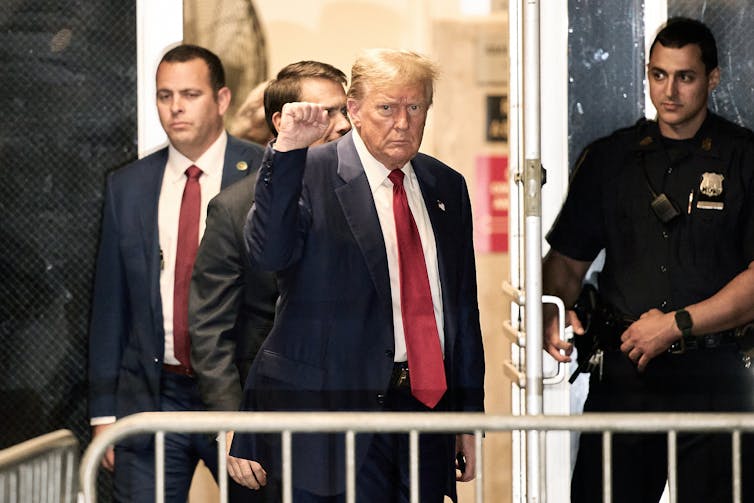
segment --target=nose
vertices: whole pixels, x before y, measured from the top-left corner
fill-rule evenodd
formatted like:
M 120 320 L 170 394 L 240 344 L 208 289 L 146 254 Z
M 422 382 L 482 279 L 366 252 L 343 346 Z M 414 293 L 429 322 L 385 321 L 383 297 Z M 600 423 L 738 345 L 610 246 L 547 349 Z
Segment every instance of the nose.
M 678 86 L 678 82 L 675 76 L 668 77 L 665 91 L 667 96 L 670 98 L 674 98 L 677 96 Z
M 342 114 L 338 113 L 335 121 L 335 125 L 334 129 L 341 137 L 347 133 L 351 130 L 351 124 L 347 118 Z
M 405 108 L 399 107 L 396 113 L 395 117 L 394 128 L 400 130 L 404 130 L 408 129 L 409 117 L 408 112 Z
M 183 103 L 181 97 L 177 95 L 175 95 L 172 99 L 170 105 L 170 109 L 171 113 L 175 115 L 183 111 Z

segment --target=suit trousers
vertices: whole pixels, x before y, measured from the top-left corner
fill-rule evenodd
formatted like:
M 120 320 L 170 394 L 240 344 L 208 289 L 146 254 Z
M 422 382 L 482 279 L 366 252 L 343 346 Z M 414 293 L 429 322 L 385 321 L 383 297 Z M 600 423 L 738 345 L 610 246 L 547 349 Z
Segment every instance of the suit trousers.
M 409 436 L 405 434 L 394 434 L 378 433 L 373 435 L 364 461 L 358 470 L 356 477 L 356 502 L 361 503 L 409 503 L 410 496 Z M 420 502 L 425 503 L 443 503 L 445 493 L 456 492 L 447 490 L 448 472 L 454 470 L 455 437 L 447 434 L 421 434 L 419 440 L 419 474 Z M 390 388 L 385 398 L 385 411 L 406 412 L 429 411 L 427 407 L 413 397 L 408 387 Z M 321 496 L 293 488 L 293 499 L 294 503 L 342 503 L 346 501 L 345 494 L 330 496 Z M 445 401 L 443 398 L 436 408 L 443 410 Z
M 194 473 L 199 460 L 203 461 L 217 480 L 218 461 L 217 443 L 212 436 L 205 433 L 194 434 L 166 434 L 165 439 L 165 503 L 185 503 Z M 151 442 L 149 448 L 133 448 L 128 445 L 117 445 L 115 452 L 116 465 L 114 476 L 114 501 L 119 502 L 147 503 L 155 500 L 155 479 L 154 446 Z M 161 411 L 195 411 L 206 410 L 199 396 L 198 387 L 195 378 L 164 372 L 161 383 Z M 263 501 L 258 492 L 239 486 L 228 476 L 229 502 L 234 503 Z
M 211 436 L 204 433 L 195 434 L 166 434 L 165 439 L 165 502 L 170 503 L 185 503 L 198 460 L 202 459 L 216 478 L 218 462 L 216 445 Z M 115 501 L 141 503 L 154 501 L 155 489 L 154 443 L 150 443 L 148 448 L 132 448 L 129 444 L 116 446 L 115 455 L 114 490 Z M 161 381 L 161 411 L 197 411 L 204 410 L 195 378 L 164 372 Z

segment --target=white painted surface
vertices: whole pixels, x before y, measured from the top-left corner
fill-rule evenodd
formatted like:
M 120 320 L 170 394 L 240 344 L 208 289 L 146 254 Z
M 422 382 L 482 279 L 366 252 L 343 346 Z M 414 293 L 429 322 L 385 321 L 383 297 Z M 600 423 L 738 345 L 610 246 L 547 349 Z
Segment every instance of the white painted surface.
M 183 0 L 137 0 L 136 16 L 137 20 L 137 122 L 138 154 L 140 159 L 166 143 L 167 139 L 158 119 L 155 97 L 155 73 L 159 60 L 168 47 L 181 42 L 183 37 Z

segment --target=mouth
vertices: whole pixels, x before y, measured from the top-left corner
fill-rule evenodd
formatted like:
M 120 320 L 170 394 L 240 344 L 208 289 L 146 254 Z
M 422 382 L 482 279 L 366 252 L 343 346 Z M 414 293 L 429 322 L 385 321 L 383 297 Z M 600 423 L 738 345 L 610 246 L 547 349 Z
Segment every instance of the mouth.
M 395 140 L 390 140 L 389 144 L 396 146 L 410 145 L 410 140 L 406 139 L 393 139 Z
M 671 111 L 669 112 L 675 111 L 681 108 L 682 105 L 677 103 L 671 102 L 665 102 L 663 103 L 662 104 L 662 108 L 667 111 Z

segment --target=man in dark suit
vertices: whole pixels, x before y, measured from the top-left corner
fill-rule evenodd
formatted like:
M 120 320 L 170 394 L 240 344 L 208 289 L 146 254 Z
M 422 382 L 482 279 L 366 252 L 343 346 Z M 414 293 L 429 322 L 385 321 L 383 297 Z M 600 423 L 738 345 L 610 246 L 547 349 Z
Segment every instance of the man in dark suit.
M 256 176 L 250 176 L 224 190 L 209 203 L 206 230 L 197 254 L 192 280 L 189 301 L 189 314 L 193 369 L 196 374 L 202 399 L 209 410 L 238 410 L 242 400 L 242 388 L 253 359 L 272 326 L 278 292 L 274 274 L 252 270 L 249 266 L 243 235 L 244 224 L 252 204 Z M 345 74 L 331 65 L 314 61 L 301 61 L 285 66 L 269 84 L 264 93 L 266 119 L 273 133 L 280 122 L 282 108 L 285 103 L 299 101 L 316 102 L 328 110 L 329 125 L 324 134 L 312 144 L 320 144 L 338 139 L 351 129 L 346 115 Z M 244 469 L 236 465 L 246 461 L 228 457 L 229 471 Z M 227 439 L 230 446 L 232 431 Z M 269 488 L 266 492 L 273 492 L 277 490 Z
M 114 172 L 107 181 L 100 247 L 97 262 L 90 332 L 89 380 L 90 384 L 90 412 L 95 436 L 117 419 L 141 411 L 204 410 L 190 362 L 187 344 L 188 283 L 207 203 L 222 187 L 241 179 L 261 161 L 262 148 L 226 135 L 222 121 L 232 95 L 225 85 L 222 65 L 216 54 L 197 46 L 181 45 L 165 53 L 156 71 L 157 105 L 160 121 L 169 139 L 168 147 Z M 102 464 L 114 472 L 114 488 L 116 501 L 146 502 L 154 499 L 154 451 L 151 436 L 129 439 L 108 452 Z M 195 466 L 200 458 L 216 473 L 217 455 L 213 441 L 205 435 L 167 435 L 166 440 L 166 502 L 185 502 Z
M 354 130 L 341 139 L 316 148 L 305 149 L 328 126 L 327 111 L 314 103 L 288 103 L 283 109 L 278 139 L 266 152 L 256 187 L 255 202 L 244 232 L 254 266 L 278 274 L 280 293 L 274 327 L 255 358 L 246 384 L 244 407 L 250 410 L 341 411 L 483 411 L 484 362 L 477 301 L 470 201 L 463 176 L 434 158 L 418 153 L 436 74 L 434 63 L 410 51 L 366 50 L 353 66 L 347 103 Z M 366 434 L 356 437 L 357 499 L 361 502 L 409 501 L 408 441 L 406 435 Z M 295 502 L 339 501 L 345 490 L 345 452 L 343 435 L 303 434 L 293 436 L 293 491 Z M 455 480 L 472 480 L 475 466 L 473 435 L 421 435 L 419 461 L 421 502 L 442 502 L 445 494 L 456 498 Z M 273 478 L 280 478 L 279 435 L 238 435 L 230 451 L 236 456 L 256 460 L 251 470 L 234 477 L 249 487 L 268 470 Z M 465 466 L 457 476 L 455 469 L 456 452 L 465 457 Z

